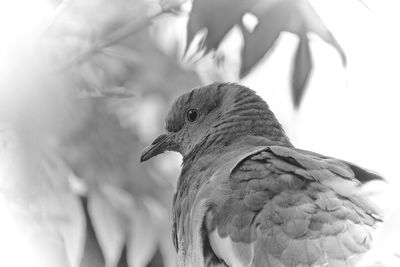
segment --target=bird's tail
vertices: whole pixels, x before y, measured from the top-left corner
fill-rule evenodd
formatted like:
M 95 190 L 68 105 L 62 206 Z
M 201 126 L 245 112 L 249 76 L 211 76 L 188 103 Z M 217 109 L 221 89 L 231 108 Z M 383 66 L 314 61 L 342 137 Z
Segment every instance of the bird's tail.
M 383 218 L 383 222 L 378 226 L 377 230 L 374 234 L 374 243 L 373 247 L 362 260 L 359 265 L 361 267 L 370 267 L 374 266 L 387 267 L 393 267 L 400 266 L 400 248 L 399 244 L 400 240 L 400 194 L 395 186 L 383 181 L 372 181 L 363 185 L 362 194 L 366 194 L 366 197 L 372 201 L 382 209 L 384 215 Z

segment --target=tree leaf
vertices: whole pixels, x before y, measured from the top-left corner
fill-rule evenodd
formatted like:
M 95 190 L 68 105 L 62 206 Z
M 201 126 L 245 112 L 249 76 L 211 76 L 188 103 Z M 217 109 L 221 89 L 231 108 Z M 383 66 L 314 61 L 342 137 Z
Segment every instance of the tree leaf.
M 325 25 L 320 17 L 311 5 L 308 0 L 302 0 L 298 1 L 298 5 L 292 6 L 294 8 L 292 12 L 293 20 L 288 30 L 300 36 L 301 35 L 307 34 L 307 32 L 311 32 L 317 35 L 326 42 L 335 48 L 341 57 L 342 63 L 345 67 L 347 61 L 346 56 L 344 51 L 338 42 L 333 35 Z
M 130 228 L 128 246 L 127 245 L 128 257 L 128 263 L 133 267 L 143 267 L 147 265 L 155 254 L 160 238 L 162 234 L 159 222 L 162 221 L 166 222 L 168 220 L 168 216 L 160 218 L 158 214 L 162 215 L 166 213 L 165 209 L 161 205 L 157 203 L 157 207 L 162 209 L 160 210 L 155 210 L 151 207 L 146 206 L 142 206 L 137 209 L 136 213 L 132 215 L 132 224 Z M 149 202 L 154 203 L 155 201 L 150 198 L 144 199 L 144 203 Z M 157 216 L 153 213 L 157 213 Z
M 106 262 L 106 267 L 115 267 L 119 260 L 125 243 L 126 224 L 125 226 L 120 215 L 102 192 L 93 190 L 89 193 L 88 200 L 88 209 L 95 232 Z
M 307 83 L 309 79 L 312 67 L 312 62 L 310 50 L 308 41 L 306 35 L 301 35 L 297 48 L 295 56 L 292 74 L 292 96 L 293 102 L 296 108 L 298 108 L 304 94 Z
M 225 36 L 232 27 L 236 25 L 240 25 L 244 38 L 244 45 L 242 53 L 242 63 L 240 71 L 240 79 L 248 74 L 254 67 L 272 48 L 282 30 L 296 34 L 302 40 L 296 56 L 304 59 L 295 60 L 294 72 L 298 71 L 301 73 L 293 73 L 292 85 L 293 101 L 300 101 L 312 66 L 310 56 L 306 56 L 309 52 L 308 44 L 307 33 L 314 33 L 327 43 L 334 47 L 340 55 L 343 65 L 346 65 L 346 57 L 343 50 L 333 35 L 328 29 L 311 5 L 308 0 L 254 0 L 250 1 L 208 0 L 194 0 L 192 10 L 187 28 L 188 29 L 187 40 L 187 47 L 189 47 L 193 38 L 198 31 L 205 28 L 207 32 L 204 43 L 206 53 L 217 48 Z M 258 18 L 259 22 L 252 33 L 248 32 L 242 24 L 242 16 L 248 12 L 253 14 Z M 297 108 L 300 102 L 294 102 Z M 304 70 L 300 67 L 307 67 Z
M 187 41 L 187 49 L 197 32 L 204 28 L 207 28 L 207 35 L 204 41 L 204 45 L 206 48 L 206 53 L 213 49 L 216 49 L 224 37 L 231 28 L 241 20 L 241 18 L 254 2 L 256 0 L 248 0 L 244 1 L 236 0 L 194 0 L 193 5 L 188 24 Z
M 252 69 L 264 56 L 273 46 L 280 34 L 282 30 L 287 24 L 290 18 L 290 12 L 284 9 L 282 11 L 282 5 L 276 5 L 267 10 L 266 13 L 262 15 L 262 19 L 256 27 L 253 32 L 248 32 L 243 26 L 242 29 L 244 40 L 244 46 L 242 52 L 242 62 L 240 76 L 243 77 L 247 75 Z
M 70 266 L 76 267 L 80 264 L 82 257 L 84 241 L 85 233 L 85 221 L 81 204 L 76 195 L 70 194 L 59 194 L 60 201 L 62 201 L 61 205 L 65 213 L 65 216 L 70 219 L 64 223 L 59 223 L 58 227 L 63 237 L 66 253 Z
M 83 251 L 83 255 L 81 263 L 79 266 L 80 267 L 105 266 L 105 261 L 102 250 L 100 246 L 99 241 L 96 235 L 95 231 L 90 214 L 88 208 L 88 200 L 86 196 L 81 196 L 81 202 L 84 210 L 86 222 L 86 233 Z

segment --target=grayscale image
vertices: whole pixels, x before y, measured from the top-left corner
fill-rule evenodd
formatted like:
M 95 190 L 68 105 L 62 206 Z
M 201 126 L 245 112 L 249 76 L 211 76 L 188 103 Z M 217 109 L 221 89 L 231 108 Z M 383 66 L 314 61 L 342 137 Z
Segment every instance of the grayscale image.
M 400 81 L 398 72 L 400 60 L 400 2 L 393 0 L 35 0 L 0 1 L 0 267 L 349 267 L 400 267 L 400 118 Z

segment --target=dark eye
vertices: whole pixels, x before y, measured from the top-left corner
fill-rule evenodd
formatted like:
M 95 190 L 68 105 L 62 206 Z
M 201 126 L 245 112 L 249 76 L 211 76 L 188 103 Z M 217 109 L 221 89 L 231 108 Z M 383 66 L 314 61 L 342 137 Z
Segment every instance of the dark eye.
M 197 120 L 198 116 L 198 111 L 195 109 L 189 109 L 186 114 L 186 117 L 189 122 L 195 122 Z

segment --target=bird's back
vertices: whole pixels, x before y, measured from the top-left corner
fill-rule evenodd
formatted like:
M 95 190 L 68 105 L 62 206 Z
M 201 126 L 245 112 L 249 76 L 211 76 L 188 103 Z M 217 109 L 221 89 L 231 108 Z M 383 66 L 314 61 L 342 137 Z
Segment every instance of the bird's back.
M 202 254 L 206 266 L 292 266 L 353 266 L 371 246 L 372 242 L 371 232 L 380 220 L 380 212 L 359 190 L 362 184 L 357 178 L 357 174 L 363 173 L 363 179 L 375 179 L 379 177 L 345 162 L 284 146 L 259 146 L 244 152 L 233 153 L 230 160 L 226 160 L 222 170 L 216 170 L 212 178 L 199 187 L 192 205 L 189 200 L 190 222 L 195 217 L 197 221 L 202 220 L 198 240 L 201 240 Z M 197 234 L 195 228 L 191 241 L 195 240 Z

